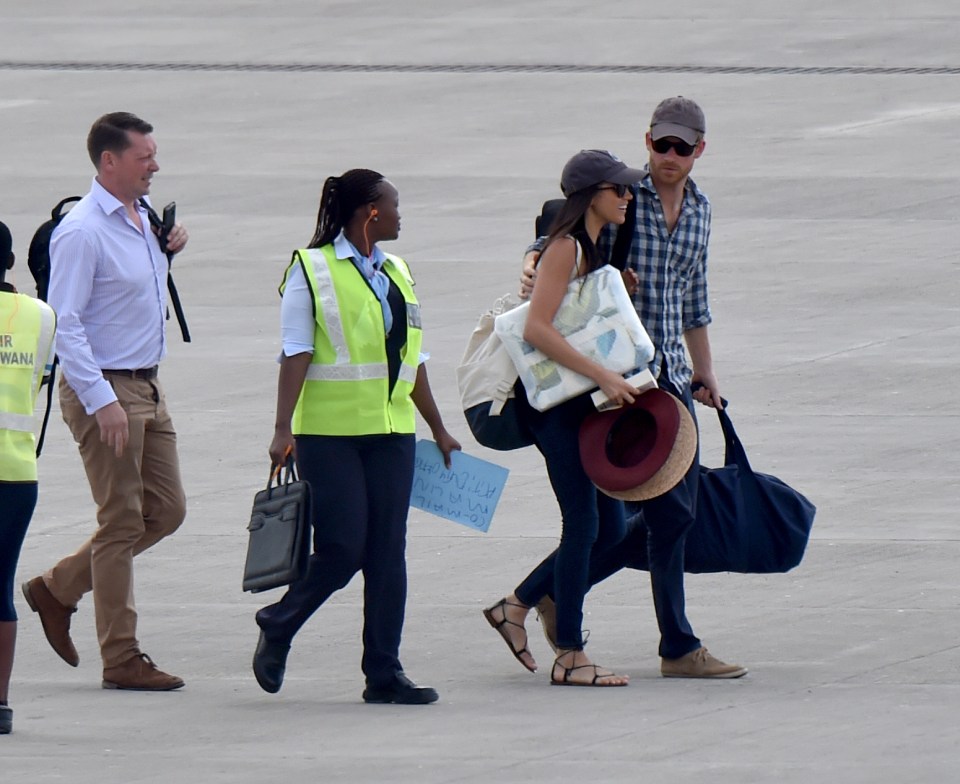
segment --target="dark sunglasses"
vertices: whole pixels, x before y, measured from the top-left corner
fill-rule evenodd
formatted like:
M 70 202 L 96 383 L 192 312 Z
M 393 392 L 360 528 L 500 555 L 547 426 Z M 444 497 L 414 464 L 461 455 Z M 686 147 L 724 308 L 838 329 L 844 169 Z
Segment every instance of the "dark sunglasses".
M 659 154 L 667 154 L 672 148 L 679 157 L 689 157 L 695 152 L 697 145 L 691 145 L 681 140 L 672 141 L 667 138 L 661 138 L 651 142 L 652 149 Z
M 617 184 L 617 185 L 600 186 L 597 191 L 610 190 L 614 191 L 619 198 L 623 198 L 627 193 L 629 189 L 628 185 Z

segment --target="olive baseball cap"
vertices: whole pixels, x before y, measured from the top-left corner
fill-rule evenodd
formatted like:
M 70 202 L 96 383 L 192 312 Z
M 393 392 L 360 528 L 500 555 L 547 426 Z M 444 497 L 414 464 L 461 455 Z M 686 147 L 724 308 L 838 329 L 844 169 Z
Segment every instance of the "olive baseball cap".
M 691 99 L 680 96 L 664 99 L 656 108 L 651 118 L 650 129 L 651 139 L 656 140 L 671 136 L 679 138 L 688 144 L 695 145 L 705 134 L 706 126 L 704 114 L 700 107 Z
M 630 168 L 618 157 L 608 150 L 582 150 L 571 158 L 564 167 L 561 177 L 561 191 L 567 196 L 591 186 L 606 182 L 616 185 L 629 185 L 639 181 L 646 175 L 643 170 Z

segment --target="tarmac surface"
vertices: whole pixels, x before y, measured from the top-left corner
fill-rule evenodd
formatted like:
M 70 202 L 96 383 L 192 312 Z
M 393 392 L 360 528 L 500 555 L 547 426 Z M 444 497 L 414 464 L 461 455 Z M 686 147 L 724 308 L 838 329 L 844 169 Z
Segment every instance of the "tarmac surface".
M 174 267 L 195 341 L 184 346 L 173 325 L 161 375 L 178 429 L 190 511 L 182 531 L 136 561 L 141 644 L 160 666 L 188 681 L 180 693 L 145 694 L 102 691 L 91 600 L 83 601 L 72 625 L 82 664 L 73 671 L 53 654 L 19 593 L 20 637 L 11 695 L 16 731 L 0 741 L 0 778 L 6 782 L 621 782 L 946 782 L 960 780 L 960 601 L 957 509 L 960 466 L 958 212 L 960 208 L 960 10 L 948 0 L 687 3 L 680 7 L 522 0 L 507 2 L 173 2 L 143 7 L 111 0 L 4 2 L 0 31 L 0 216 L 14 232 L 19 287 L 32 290 L 25 257 L 30 235 L 60 197 L 86 192 L 92 172 L 83 144 L 91 120 L 108 110 L 129 109 L 155 123 L 161 169 L 151 195 L 158 206 L 175 199 L 192 239 Z M 453 371 L 479 312 L 514 285 L 541 200 L 557 196 L 560 167 L 580 147 L 613 148 L 631 165 L 645 161 L 642 136 L 657 100 L 681 92 L 700 101 L 708 117 L 708 148 L 693 174 L 715 204 L 711 257 L 712 341 L 721 388 L 755 467 L 791 482 L 819 506 L 804 563 L 787 575 L 689 575 L 687 612 L 713 653 L 751 668 L 738 682 L 661 680 L 656 625 L 645 573 L 621 572 L 591 592 L 585 609 L 594 660 L 632 676 L 626 690 L 555 689 L 548 685 L 550 653 L 531 617 L 530 640 L 542 670 L 531 676 L 512 659 L 479 611 L 510 590 L 557 541 L 560 518 L 540 458 L 533 450 L 498 454 L 476 446 L 462 420 Z M 251 677 L 255 609 L 273 598 L 239 591 L 250 501 L 266 478 L 276 379 L 280 275 L 291 251 L 311 235 L 323 178 L 358 165 L 383 171 L 400 189 L 404 234 L 389 248 L 410 260 L 423 305 L 430 378 L 447 422 L 468 451 L 512 470 L 492 528 L 485 535 L 415 510 L 410 513 L 408 610 L 402 659 L 410 676 L 441 691 L 441 702 L 429 707 L 366 706 L 361 702 L 359 578 L 319 611 L 294 642 L 283 691 L 265 695 Z M 93 529 L 94 510 L 78 454 L 56 411 L 41 462 L 41 499 L 21 557 L 19 580 L 34 576 L 79 545 Z M 700 409 L 704 464 L 720 463 L 720 437 L 710 411 Z

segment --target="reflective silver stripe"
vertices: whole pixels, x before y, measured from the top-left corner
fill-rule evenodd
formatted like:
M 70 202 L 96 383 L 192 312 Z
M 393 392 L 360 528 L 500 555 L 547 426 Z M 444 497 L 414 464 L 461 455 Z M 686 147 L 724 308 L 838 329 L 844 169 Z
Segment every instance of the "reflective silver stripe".
M 327 335 L 336 354 L 336 364 L 347 364 L 351 361 L 349 351 L 345 338 L 345 334 L 328 263 L 322 251 L 311 248 L 308 252 L 317 284 L 317 290 L 316 294 L 320 302 Z
M 39 386 L 40 380 L 43 374 L 55 332 L 56 318 L 54 311 L 43 304 L 38 303 L 40 307 L 40 331 L 34 365 L 32 390 L 36 390 Z
M 0 412 L 0 429 L 22 432 L 34 432 L 36 425 L 36 421 L 34 415 L 27 415 L 4 412 Z
M 399 373 L 398 379 L 412 384 L 416 383 L 417 367 L 412 367 L 406 364 L 402 364 Z
M 388 366 L 384 362 L 364 365 L 334 365 L 312 364 L 307 367 L 306 379 L 314 381 L 358 381 L 378 379 L 386 379 L 388 375 Z

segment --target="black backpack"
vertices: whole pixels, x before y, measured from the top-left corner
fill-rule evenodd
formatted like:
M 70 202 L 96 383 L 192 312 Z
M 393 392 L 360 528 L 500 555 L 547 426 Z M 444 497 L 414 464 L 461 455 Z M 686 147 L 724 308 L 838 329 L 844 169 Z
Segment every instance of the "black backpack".
M 81 197 L 73 195 L 62 200 L 52 209 L 50 220 L 46 221 L 36 230 L 29 246 L 27 263 L 36 283 L 38 298 L 46 302 L 48 293 L 50 273 L 50 258 L 49 247 L 52 233 L 66 215 L 65 206 L 79 201 Z M 42 449 L 51 409 L 54 384 L 58 359 L 56 355 L 47 382 L 47 402 L 40 432 L 37 441 L 36 456 L 40 456 Z
M 52 233 L 66 215 L 65 206 L 79 201 L 81 197 L 73 196 L 62 200 L 51 210 L 51 218 L 38 227 L 30 243 L 27 262 L 30 271 L 36 283 L 38 298 L 46 302 L 48 292 L 50 273 L 50 258 L 49 247 Z

